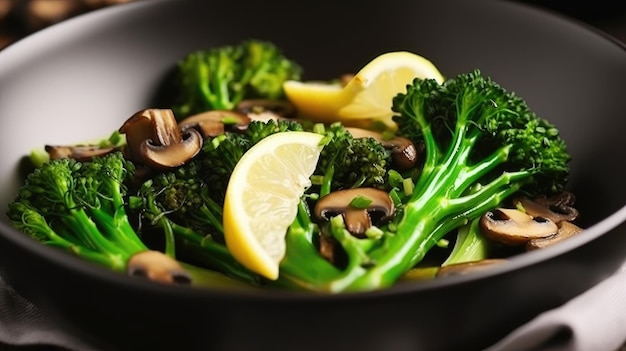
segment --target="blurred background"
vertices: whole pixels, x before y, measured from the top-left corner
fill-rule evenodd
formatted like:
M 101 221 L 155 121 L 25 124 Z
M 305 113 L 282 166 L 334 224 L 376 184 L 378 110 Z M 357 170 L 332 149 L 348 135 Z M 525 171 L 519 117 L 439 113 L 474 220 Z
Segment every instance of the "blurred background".
M 137 1 L 150 1 L 148 0 L 0 0 L 0 49 L 11 43 L 27 35 L 68 18 L 87 12 L 108 6 Z
M 77 15 L 104 7 L 139 1 L 151 1 L 149 0 L 0 0 L 0 49 L 21 38 L 45 27 Z M 564 0 L 506 0 L 526 3 L 568 16 L 591 25 L 626 43 L 626 1 L 602 0 L 591 1 L 587 0 L 568 1 Z

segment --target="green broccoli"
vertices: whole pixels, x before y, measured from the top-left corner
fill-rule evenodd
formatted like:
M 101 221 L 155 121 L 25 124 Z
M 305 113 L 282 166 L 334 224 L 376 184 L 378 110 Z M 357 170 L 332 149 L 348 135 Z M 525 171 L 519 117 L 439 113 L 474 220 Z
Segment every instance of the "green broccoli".
M 177 73 L 177 101 L 173 109 L 177 118 L 181 118 L 209 110 L 223 109 L 230 110 L 236 107 L 238 103 L 245 99 L 263 98 L 273 100 L 284 99 L 282 84 L 287 80 L 300 80 L 302 69 L 296 62 L 288 58 L 272 43 L 254 39 L 249 39 L 237 45 L 230 45 L 201 50 L 190 53 L 179 62 Z
M 407 88 L 406 93 L 400 93 L 392 100 L 399 134 L 425 146 L 425 157 L 421 171 L 416 174 L 411 193 L 399 199 L 395 218 L 389 223 L 380 227 L 382 234 L 378 240 L 354 238 L 347 233 L 340 215 L 331 219 L 331 233 L 345 253 L 348 262 L 344 269 L 333 269 L 314 253 L 310 232 L 316 229 L 301 218 L 294 222 L 287 235 L 287 255 L 281 266 L 281 276 L 276 284 L 330 291 L 360 291 L 389 287 L 414 266 L 447 234 L 467 224 L 517 192 L 538 195 L 556 193 L 563 189 L 568 180 L 570 157 L 556 127 L 539 117 L 529 109 L 525 101 L 475 70 L 448 80 L 441 84 L 433 80 L 415 79 Z M 318 267 L 314 275 L 298 267 L 305 260 L 310 267 Z
M 133 255 L 148 249 L 136 234 L 125 212 L 124 203 L 125 188 L 123 184 L 130 166 L 118 152 L 88 163 L 82 163 L 72 159 L 59 159 L 48 161 L 28 175 L 25 185 L 20 190 L 16 199 L 9 204 L 8 216 L 16 227 L 40 241 L 51 246 L 57 246 L 106 266 L 116 271 L 125 271 L 129 260 Z
M 201 151 L 185 164 L 170 170 L 155 170 L 137 184 L 134 164 L 119 151 L 84 162 L 68 159 L 55 159 L 44 162 L 31 173 L 6 213 L 15 226 L 36 239 L 117 271 L 149 276 L 149 267 L 130 265 L 131 259 L 144 252 L 158 252 L 180 264 L 180 270 L 168 278 L 174 282 L 233 287 L 235 281 L 248 285 L 331 292 L 374 290 L 391 286 L 420 264 L 428 253 L 450 235 L 458 234 L 454 249 L 443 265 L 467 259 L 468 252 L 483 257 L 488 244 L 477 233 L 478 218 L 514 194 L 547 195 L 561 192 L 568 180 L 570 156 L 557 128 L 531 111 L 525 101 L 475 70 L 438 83 L 434 80 L 416 79 L 391 101 L 398 135 L 425 149 L 421 160 L 409 169 L 395 169 L 390 149 L 373 137 L 356 138 L 340 122 L 325 126 L 296 120 L 252 121 L 244 131 L 228 132 L 204 139 Z M 286 253 L 280 264 L 280 275 L 276 281 L 267 281 L 239 264 L 225 247 L 222 223 L 222 206 L 230 176 L 240 158 L 257 142 L 276 132 L 309 130 L 326 135 L 312 182 L 299 203 L 297 216 L 286 232 Z M 230 109 L 241 99 L 261 95 L 266 98 L 280 98 L 280 81 L 294 78 L 299 72 L 294 64 L 278 54 L 274 47 L 250 40 L 240 47 L 229 47 L 193 54 L 184 65 L 192 77 L 203 77 L 185 83 L 195 94 L 180 106 L 182 116 L 212 108 Z M 357 236 L 350 232 L 345 216 L 332 210 L 322 219 L 313 215 L 317 201 L 332 193 L 356 188 L 368 188 L 368 193 L 387 201 L 385 218 Z M 371 198 L 355 196 L 347 207 L 364 211 Z M 479 251 L 462 251 L 469 246 Z
M 341 123 L 337 122 L 318 132 L 326 133 L 325 145 L 321 152 L 317 167 L 313 175 L 314 183 L 320 186 L 319 196 L 323 196 L 335 190 L 347 188 L 367 187 L 384 188 L 387 183 L 387 174 L 391 161 L 391 152 L 378 141 L 372 137 L 354 138 L 350 132 Z
M 239 282 L 210 271 L 176 261 L 174 257 L 152 249 L 145 244 L 135 230 L 127 213 L 127 184 L 132 181 L 134 165 L 124 158 L 122 152 L 115 152 L 86 162 L 82 162 L 67 158 L 49 160 L 29 173 L 16 198 L 8 204 L 7 216 L 15 227 L 44 244 L 62 249 L 74 255 L 122 273 L 168 283 L 214 286 L 239 286 Z
M 171 170 L 157 173 L 139 186 L 136 193 L 131 199 L 130 208 L 143 219 L 142 228 L 144 232 L 163 232 L 177 242 L 176 255 L 206 267 L 254 285 L 261 284 L 260 277 L 240 265 L 231 255 L 225 246 L 222 222 L 222 209 L 226 188 L 232 171 L 239 160 L 247 150 L 259 141 L 269 135 L 290 130 L 302 130 L 302 126 L 293 120 L 252 121 L 243 132 L 227 132 L 218 136 L 206 139 L 201 151 L 190 162 Z
M 248 126 L 244 132 L 227 132 L 221 135 L 205 140 L 202 150 L 192 161 L 199 170 L 200 176 L 202 180 L 208 187 L 212 197 L 220 206 L 223 205 L 224 197 L 230 176 L 235 166 L 239 160 L 248 149 L 265 137 L 274 133 L 288 131 L 298 131 L 303 130 L 303 126 L 295 120 L 278 120 L 260 121 L 254 120 Z
M 255 274 L 249 271 L 234 259 L 224 244 L 222 222 L 222 208 L 210 195 L 208 187 L 199 177 L 194 162 L 168 172 L 160 173 L 142 183 L 136 193 L 129 200 L 129 212 L 133 214 L 139 214 L 141 222 L 140 233 L 145 240 L 150 240 L 151 237 L 164 235 L 167 240 L 171 240 L 176 245 L 166 245 L 166 253 L 179 258 L 185 262 L 193 262 L 197 265 L 225 275 L 251 285 L 259 285 L 260 278 Z

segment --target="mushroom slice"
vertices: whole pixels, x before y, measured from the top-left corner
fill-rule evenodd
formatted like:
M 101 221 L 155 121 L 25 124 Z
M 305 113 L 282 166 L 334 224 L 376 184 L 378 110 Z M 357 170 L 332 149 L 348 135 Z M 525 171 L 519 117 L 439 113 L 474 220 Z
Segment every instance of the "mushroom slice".
M 243 100 L 236 105 L 235 110 L 245 114 L 252 120 L 256 120 L 265 121 L 283 119 L 290 119 L 296 117 L 296 110 L 294 105 L 287 101 L 266 99 L 246 99 L 248 100 Z
M 446 266 L 441 267 L 435 276 L 439 277 L 461 275 L 474 272 L 483 270 L 498 265 L 508 262 L 506 259 L 485 259 L 481 260 L 475 261 L 451 264 Z
M 159 169 L 168 169 L 181 166 L 192 158 L 200 151 L 203 141 L 202 137 L 193 127 L 182 133 L 171 109 L 145 109 L 134 114 L 120 127 L 119 131 L 126 135 L 127 146 L 126 151 L 128 158 L 135 162 Z
M 583 229 L 572 223 L 567 221 L 563 221 L 559 223 L 559 227 L 558 232 L 554 235 L 544 238 L 534 239 L 527 242 L 525 247 L 529 251 L 547 247 L 562 241 L 579 233 L 583 231 Z
M 214 137 L 223 134 L 225 131 L 230 130 L 238 131 L 245 130 L 250 123 L 251 119 L 243 113 L 231 110 L 211 110 L 184 118 L 184 119 L 177 124 L 183 133 L 190 128 L 194 128 L 200 132 L 203 137 Z
M 393 164 L 397 167 L 402 170 L 413 168 L 415 166 L 419 156 L 422 153 L 423 149 L 419 149 L 414 145 L 412 141 L 407 138 L 399 136 L 395 136 L 390 139 L 385 139 L 382 134 L 371 130 L 355 127 L 345 127 L 351 133 L 354 138 L 363 138 L 370 137 L 375 139 L 381 143 L 386 148 L 390 150 Z
M 103 156 L 117 150 L 113 147 L 102 147 L 95 145 L 71 145 L 67 146 L 63 145 L 46 145 L 45 150 L 49 155 L 51 159 L 69 158 L 84 162 L 92 160 L 95 157 Z
M 367 230 L 373 225 L 379 225 L 392 218 L 395 210 L 393 201 L 385 191 L 374 188 L 356 188 L 335 191 L 328 194 L 319 199 L 316 204 L 314 210 L 315 217 L 320 221 L 329 221 L 333 216 L 342 215 L 347 229 L 351 234 L 357 237 L 364 238 Z M 363 207 L 354 207 L 353 200 L 357 197 L 363 197 L 369 200 L 369 204 Z
M 527 214 L 534 217 L 542 217 L 547 218 L 558 224 L 563 221 L 573 221 L 578 217 L 579 213 L 576 209 L 567 203 L 559 203 L 558 200 L 553 201 L 545 200 L 540 201 L 536 200 L 532 200 L 526 197 L 521 197 L 514 200 L 514 203 L 521 205 Z
M 192 281 L 190 274 L 181 266 L 179 262 L 163 253 L 155 250 L 149 250 L 136 253 L 130 258 L 127 264 L 127 274 L 131 276 L 147 278 L 149 280 L 163 283 L 183 285 L 190 285 Z
M 517 209 L 499 208 L 488 212 L 483 215 L 480 220 L 480 226 L 484 235 L 488 238 L 506 245 L 519 245 L 533 239 L 549 237 L 556 234 L 558 230 L 557 224 L 549 219 L 541 217 L 533 217 Z

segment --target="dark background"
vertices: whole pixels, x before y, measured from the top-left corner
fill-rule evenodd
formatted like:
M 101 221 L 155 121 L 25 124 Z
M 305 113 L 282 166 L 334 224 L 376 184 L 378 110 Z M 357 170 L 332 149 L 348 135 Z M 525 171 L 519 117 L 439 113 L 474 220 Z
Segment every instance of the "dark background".
M 626 2 L 619 0 L 597 0 L 593 1 L 581 0 L 571 1 L 573 0 L 515 0 L 515 1 L 543 8 L 580 21 L 597 28 L 626 43 Z
M 149 0 L 0 0 L 0 49 L 26 35 L 67 18 L 103 7 L 137 1 L 151 1 Z M 515 1 L 546 9 L 588 24 L 614 37 L 622 42 L 626 42 L 626 2 L 619 0 L 597 0 L 593 1 L 581 0 L 499 0 L 503 1 Z
M 11 43 L 27 35 L 50 25 L 79 14 L 95 10 L 103 7 L 143 0 L 0 0 L 0 49 Z

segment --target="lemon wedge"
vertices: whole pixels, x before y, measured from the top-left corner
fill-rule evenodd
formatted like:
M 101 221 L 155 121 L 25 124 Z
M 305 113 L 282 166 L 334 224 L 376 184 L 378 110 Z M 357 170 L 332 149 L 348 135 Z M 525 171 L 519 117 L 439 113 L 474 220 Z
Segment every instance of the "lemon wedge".
M 277 279 L 279 272 L 279 264 L 286 251 L 285 237 L 287 229 L 297 214 L 297 207 L 303 193 L 311 184 L 310 178 L 316 167 L 322 147 L 320 143 L 323 135 L 310 132 L 290 131 L 273 134 L 261 140 L 246 152 L 237 164 L 232 173 L 227 187 L 223 211 L 223 223 L 226 245 L 236 260 L 249 269 L 269 279 Z
M 376 121 L 382 122 L 390 129 L 395 130 L 396 126 L 391 118 L 393 114 L 391 109 L 393 96 L 406 91 L 406 85 L 411 83 L 414 78 L 434 79 L 440 83 L 444 81 L 444 77 L 435 65 L 429 60 L 422 56 L 406 51 L 396 51 L 382 54 L 373 59 L 352 77 L 345 85 L 311 81 L 285 81 L 283 87 L 287 97 L 294 105 L 302 116 L 316 122 L 327 122 L 341 121 L 346 125 L 354 125 L 363 126 Z

